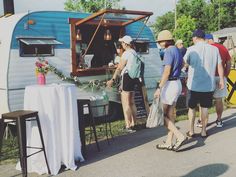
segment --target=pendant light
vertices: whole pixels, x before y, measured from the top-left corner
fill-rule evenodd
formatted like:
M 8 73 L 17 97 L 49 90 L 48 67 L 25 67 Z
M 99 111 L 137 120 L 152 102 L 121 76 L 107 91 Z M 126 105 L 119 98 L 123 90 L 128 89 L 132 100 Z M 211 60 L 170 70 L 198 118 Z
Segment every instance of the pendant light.
M 111 40 L 112 38 L 112 37 L 111 33 L 109 29 L 106 29 L 104 35 L 104 40 L 107 41 Z
M 80 29 L 78 29 L 76 35 L 76 40 L 78 41 L 82 41 L 82 35 L 80 31 Z

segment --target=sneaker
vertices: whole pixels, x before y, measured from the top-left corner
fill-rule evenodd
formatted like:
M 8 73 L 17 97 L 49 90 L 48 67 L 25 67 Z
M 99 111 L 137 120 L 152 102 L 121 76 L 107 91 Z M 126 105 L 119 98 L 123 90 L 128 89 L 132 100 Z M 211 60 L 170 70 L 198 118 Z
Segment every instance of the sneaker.
M 123 130 L 127 133 L 133 133 L 137 131 L 135 130 L 134 130 L 131 128 L 126 128 Z
M 219 121 L 220 120 L 216 120 L 216 127 L 221 128 L 223 127 L 223 124 L 221 120 Z
M 202 128 L 202 125 L 201 120 L 198 120 L 196 125 L 197 127 Z

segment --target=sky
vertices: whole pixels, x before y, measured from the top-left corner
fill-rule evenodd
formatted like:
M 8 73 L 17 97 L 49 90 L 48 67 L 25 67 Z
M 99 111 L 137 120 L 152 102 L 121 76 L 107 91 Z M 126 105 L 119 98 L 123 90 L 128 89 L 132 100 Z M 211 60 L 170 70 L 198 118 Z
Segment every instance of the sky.
M 152 22 L 155 20 L 157 16 L 160 16 L 164 14 L 169 11 L 173 11 L 174 7 L 174 2 L 177 0 L 121 0 L 121 4 L 122 8 L 123 6 L 128 10 L 135 10 L 146 11 L 150 11 L 154 13 L 151 17 L 149 21 Z M 44 10 L 64 10 L 64 2 L 67 0 L 18 0 L 14 0 L 15 13 L 20 13 L 29 11 Z M 0 0 L 0 15 L 3 15 L 3 0 Z

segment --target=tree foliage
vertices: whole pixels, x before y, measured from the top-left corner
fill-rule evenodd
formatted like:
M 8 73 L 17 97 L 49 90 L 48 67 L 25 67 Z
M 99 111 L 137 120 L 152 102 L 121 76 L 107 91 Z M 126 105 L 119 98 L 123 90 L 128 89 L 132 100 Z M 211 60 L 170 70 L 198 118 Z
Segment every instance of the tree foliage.
M 234 0 L 210 0 L 212 1 L 208 4 L 207 11 L 207 20 L 211 20 L 210 23 L 208 23 L 207 29 L 209 32 L 216 31 L 216 30 L 228 27 L 235 27 L 236 25 L 236 1 Z
M 196 19 L 196 28 L 203 29 L 205 29 L 207 25 L 205 20 L 206 18 L 206 13 L 207 2 L 206 4 L 205 0 L 180 0 L 177 5 L 177 18 L 179 18 L 183 15 L 190 16 L 192 18 Z
M 192 41 L 191 39 L 192 35 L 192 31 L 197 28 L 196 27 L 195 19 L 190 17 L 191 16 L 186 16 L 184 15 L 179 18 L 178 18 L 177 22 L 178 26 L 177 27 L 174 31 L 173 34 L 176 40 L 181 39 L 184 41 L 184 46 L 188 46 L 191 45 Z
M 180 33 L 183 33 L 182 38 L 183 39 L 189 42 L 191 39 L 191 36 L 187 35 L 185 34 L 189 34 L 194 29 L 190 28 L 183 28 L 183 26 L 186 26 L 187 21 L 191 21 L 194 20 L 195 24 L 195 29 L 199 28 L 203 30 L 208 33 L 210 33 L 222 28 L 231 27 L 236 27 L 236 0 L 178 0 L 176 7 L 177 11 L 177 28 L 174 33 L 175 33 L 176 37 L 181 38 Z M 160 31 L 164 29 L 169 29 L 167 30 L 173 31 L 174 27 L 174 12 L 168 12 L 162 16 L 157 18 L 155 22 L 152 26 L 156 35 Z M 185 38 L 189 36 L 190 39 Z M 189 25 L 192 27 L 192 24 Z
M 166 13 L 166 14 L 162 16 L 157 18 L 155 23 L 152 25 L 151 26 L 153 29 L 155 34 L 158 34 L 160 31 L 168 29 L 168 30 L 173 31 L 174 29 L 175 24 L 173 23 L 175 23 L 174 20 L 174 14 L 173 12 L 170 12 Z
M 98 11 L 102 9 L 119 8 L 120 8 L 119 5 L 120 0 L 66 0 L 65 5 L 65 10 L 72 11 L 82 12 L 93 13 Z

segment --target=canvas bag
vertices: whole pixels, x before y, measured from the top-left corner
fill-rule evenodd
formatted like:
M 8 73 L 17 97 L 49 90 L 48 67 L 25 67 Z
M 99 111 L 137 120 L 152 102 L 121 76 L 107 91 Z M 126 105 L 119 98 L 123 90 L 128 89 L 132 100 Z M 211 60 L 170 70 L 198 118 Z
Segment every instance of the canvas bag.
M 128 70 L 128 72 L 129 76 L 133 79 L 138 78 L 140 78 L 141 72 L 141 67 L 142 61 L 140 56 L 134 53 L 133 54 L 134 56 L 132 66 L 130 70 Z
M 146 126 L 148 128 L 153 128 L 158 126 L 162 126 L 164 123 L 164 115 L 163 108 L 160 97 L 159 97 L 155 99 L 154 98 L 153 102 L 152 106 L 151 106 L 149 114 L 147 119 Z

